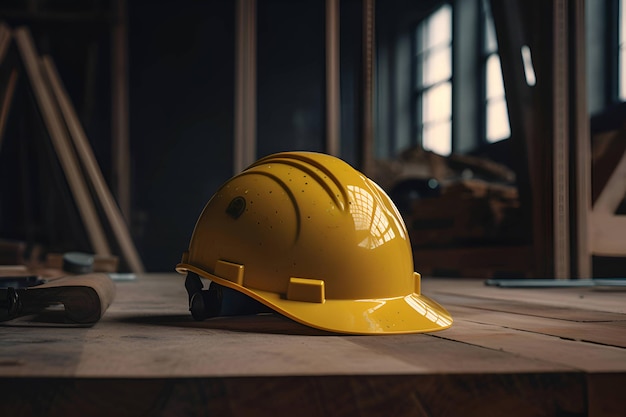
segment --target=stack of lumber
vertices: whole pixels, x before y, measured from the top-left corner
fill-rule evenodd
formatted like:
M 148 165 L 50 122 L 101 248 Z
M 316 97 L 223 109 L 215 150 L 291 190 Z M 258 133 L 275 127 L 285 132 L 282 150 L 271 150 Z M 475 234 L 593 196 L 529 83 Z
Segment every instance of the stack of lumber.
M 398 207 L 406 224 L 414 251 L 415 269 L 427 275 L 482 277 L 523 277 L 530 276 L 532 261 L 527 243 L 529 234 L 521 212 L 519 192 L 515 182 L 515 173 L 508 167 L 485 158 L 454 154 L 446 157 L 420 149 L 411 149 L 402 153 L 396 160 L 379 163 L 373 177 L 390 195 Z M 437 184 L 431 188 L 419 184 Z
M 475 179 L 463 179 L 442 188 L 441 196 L 416 200 L 409 211 L 403 215 L 414 247 L 448 246 L 462 244 L 489 243 L 502 243 L 520 239 L 523 231 L 519 230 L 517 221 L 520 204 L 517 187 L 510 185 L 497 184 Z
M 520 228 L 519 214 L 520 202 L 514 172 L 506 166 L 484 158 L 455 154 L 445 157 L 432 152 L 419 149 L 409 149 L 401 154 L 396 160 L 379 163 L 374 178 L 377 183 L 387 190 L 404 217 L 414 247 L 447 247 L 457 245 L 496 243 L 519 241 L 523 234 Z M 420 186 L 425 181 L 428 185 Z

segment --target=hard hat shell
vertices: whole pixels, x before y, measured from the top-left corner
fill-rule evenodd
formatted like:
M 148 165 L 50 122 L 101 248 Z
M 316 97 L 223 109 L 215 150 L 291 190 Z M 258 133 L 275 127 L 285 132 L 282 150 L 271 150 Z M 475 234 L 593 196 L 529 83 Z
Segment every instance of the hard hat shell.
M 224 184 L 207 203 L 195 226 L 189 246 L 175 270 L 181 273 L 191 272 L 248 295 L 287 317 L 314 328 L 341 333 L 362 334 L 428 332 L 448 328 L 452 323 L 451 315 L 441 306 L 420 293 L 420 274 L 414 272 L 412 251 L 406 227 L 392 201 L 379 186 L 341 159 L 325 154 L 309 152 L 284 152 L 262 158 Z

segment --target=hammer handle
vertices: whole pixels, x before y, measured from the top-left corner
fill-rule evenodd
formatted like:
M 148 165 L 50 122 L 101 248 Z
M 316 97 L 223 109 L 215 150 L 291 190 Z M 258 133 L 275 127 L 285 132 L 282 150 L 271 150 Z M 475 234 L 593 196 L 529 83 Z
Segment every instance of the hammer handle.
M 115 294 L 115 284 L 106 274 L 98 273 L 66 277 L 53 280 L 51 282 L 30 288 L 14 290 L 17 295 L 19 307 L 15 310 L 15 316 L 38 312 L 53 304 L 63 304 L 65 308 L 65 316 L 68 321 L 81 324 L 91 324 L 97 322 L 102 316 L 113 301 Z

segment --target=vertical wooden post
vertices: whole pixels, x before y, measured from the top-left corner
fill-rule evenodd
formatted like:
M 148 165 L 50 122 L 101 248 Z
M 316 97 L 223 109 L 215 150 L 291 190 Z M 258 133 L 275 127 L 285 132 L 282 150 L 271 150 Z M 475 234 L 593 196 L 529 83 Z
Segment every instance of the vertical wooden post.
M 363 0 L 363 70 L 362 103 L 362 169 L 366 175 L 371 175 L 373 168 L 374 154 L 373 156 L 374 147 L 373 143 L 374 139 L 374 128 L 373 124 L 374 120 L 373 114 L 374 88 L 375 31 L 375 0 Z
M 586 48 L 585 13 L 585 0 L 574 0 L 570 4 L 573 8 L 572 46 L 571 50 L 574 55 L 573 66 L 574 71 L 572 105 L 573 129 L 575 152 L 574 168 L 575 196 L 572 201 L 575 206 L 575 222 L 574 229 L 576 233 L 576 245 L 573 249 L 572 256 L 576 263 L 576 277 L 581 278 L 588 278 L 592 277 L 590 232 L 591 206 L 591 148 L 589 118 L 587 93 Z
M 556 279 L 566 279 L 570 277 L 570 234 L 569 211 L 570 205 L 569 184 L 569 84 L 568 27 L 568 0 L 553 0 L 553 45 L 552 54 L 553 74 L 552 78 L 553 90 L 553 205 L 554 251 L 554 275 Z
M 234 146 L 234 173 L 239 173 L 249 165 L 256 160 L 256 45 L 256 0 L 237 0 L 236 4 L 235 47 L 235 107 Z
M 551 29 L 541 38 L 534 32 L 533 54 L 538 57 L 538 75 L 540 79 L 532 92 L 534 105 L 527 109 L 536 121 L 535 127 L 527 133 L 526 140 L 529 147 L 529 153 L 533 206 L 534 240 L 535 252 L 542 256 L 538 256 L 538 276 L 552 275 L 556 278 L 564 279 L 572 277 L 572 267 L 575 266 L 576 276 L 585 277 L 592 275 L 588 245 L 588 216 L 590 204 L 590 151 L 586 91 L 584 16 L 584 1 L 552 0 L 543 11 L 544 16 L 550 13 L 552 20 L 543 23 L 536 20 L 541 12 L 530 13 L 536 21 L 530 23 L 538 28 L 547 27 Z M 516 95 L 509 95 L 511 85 L 504 84 L 507 89 L 507 100 L 512 110 L 518 100 Z M 549 119 L 539 110 L 543 101 L 550 99 Z M 493 0 L 492 5 L 503 13 L 507 11 L 500 1 Z M 518 24 L 515 16 L 509 16 L 505 26 L 514 26 Z M 572 25 L 570 29 L 571 16 L 568 8 L 571 4 L 574 8 Z M 574 208 L 574 222 L 570 222 L 570 207 Z M 527 8 L 545 7 L 538 1 L 536 6 L 527 4 Z M 548 35 L 552 38 L 551 44 L 542 43 Z M 517 129 L 513 124 L 517 111 L 511 114 L 512 128 Z M 550 260 L 550 254 L 553 261 L 552 267 L 540 257 Z M 518 54 L 520 43 L 513 47 L 514 54 Z M 543 184 L 551 180 L 551 188 L 547 190 Z M 575 150 L 573 160 L 570 150 L 573 145 Z M 503 74 L 505 66 L 511 64 L 503 60 Z M 551 135 L 541 136 L 550 130 Z M 514 61 L 519 61 L 517 56 L 513 56 Z M 577 187 L 571 187 L 572 181 Z
M 4 131 L 8 117 L 8 115 L 18 78 L 18 72 L 16 67 L 14 67 L 9 70 L 6 81 L 1 79 L 2 84 L 0 87 L 0 147 L 1 149 Z M 8 51 L 12 36 L 11 29 L 4 22 L 0 22 L 0 66 L 3 64 Z
M 340 37 L 339 33 L 340 21 L 339 15 L 340 9 L 340 0 L 326 0 L 326 152 L 332 155 L 336 156 L 340 155 L 340 77 Z
M 0 64 L 2 64 L 7 53 L 10 43 L 12 37 L 11 30 L 5 22 L 0 22 Z
M 111 38 L 111 52 L 112 66 L 111 70 L 112 100 L 112 180 L 114 193 L 121 211 L 127 222 L 131 222 L 130 159 L 129 132 L 128 59 L 127 18 L 126 0 L 113 0 L 113 18 Z
M 524 11 L 528 20 L 524 24 L 520 0 L 492 0 L 492 9 L 495 13 L 499 45 L 513 135 L 524 139 L 528 148 L 528 175 L 530 179 L 533 221 L 533 246 L 536 262 L 536 275 L 540 277 L 551 276 L 558 279 L 571 278 L 573 268 L 579 277 L 591 276 L 588 229 L 590 200 L 590 155 L 589 130 L 586 97 L 586 75 L 584 21 L 584 0 L 559 0 L 526 2 Z M 530 89 L 523 81 L 521 75 L 520 48 L 526 41 L 530 45 L 537 74 L 537 84 Z M 575 8 L 570 15 L 569 5 Z M 548 38 L 552 39 L 551 44 L 544 41 Z M 516 14 L 514 8 L 520 8 Z
M 0 88 L 0 93 L 2 94 L 0 97 L 0 149 L 2 146 L 3 139 L 9 112 L 17 83 L 18 77 L 18 72 L 17 68 L 11 68 L 4 89 Z

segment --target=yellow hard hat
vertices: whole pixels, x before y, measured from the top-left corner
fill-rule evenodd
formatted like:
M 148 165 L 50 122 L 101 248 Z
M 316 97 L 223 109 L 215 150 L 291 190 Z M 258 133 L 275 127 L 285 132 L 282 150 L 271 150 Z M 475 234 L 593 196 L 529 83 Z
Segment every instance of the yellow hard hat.
M 284 152 L 262 158 L 224 184 L 207 203 L 195 226 L 189 247 L 176 267 L 177 272 L 195 274 L 251 297 L 275 311 L 305 325 L 328 331 L 353 334 L 381 334 L 427 332 L 448 328 L 452 323 L 451 315 L 441 306 L 420 293 L 420 274 L 414 271 L 411 246 L 405 225 L 393 202 L 378 185 L 340 159 L 326 154 L 307 152 Z

